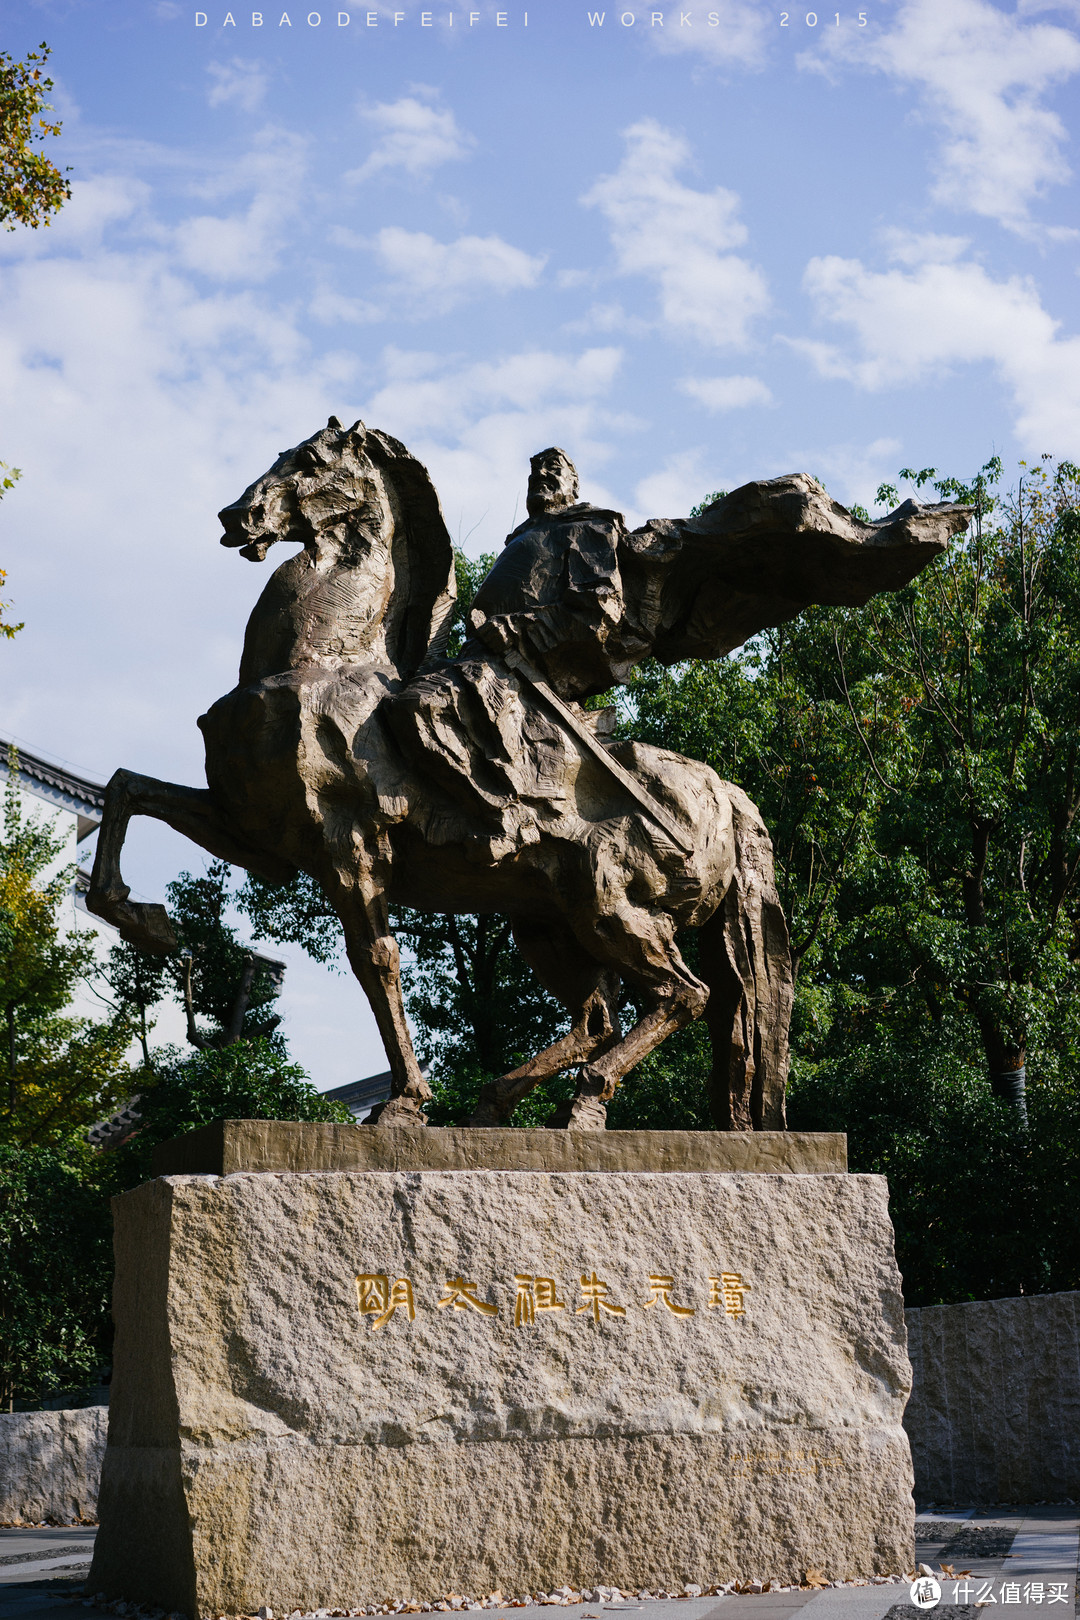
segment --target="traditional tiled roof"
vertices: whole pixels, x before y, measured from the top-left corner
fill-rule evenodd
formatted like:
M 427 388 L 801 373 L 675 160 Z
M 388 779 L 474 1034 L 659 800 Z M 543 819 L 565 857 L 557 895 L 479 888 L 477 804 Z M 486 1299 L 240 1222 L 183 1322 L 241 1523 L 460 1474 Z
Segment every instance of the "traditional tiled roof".
M 17 751 L 20 778 L 27 790 L 55 805 L 76 814 L 78 818 L 77 836 L 80 841 L 98 828 L 103 817 L 105 787 L 89 781 L 60 766 L 52 764 L 19 747 Z M 0 737 L 0 770 L 6 777 L 8 750 L 14 745 Z
M 326 1091 L 324 1095 L 335 1100 L 344 1102 L 358 1120 L 363 1119 L 379 1103 L 390 1099 L 392 1087 L 392 1073 L 388 1070 Z M 421 1072 L 426 1078 L 430 1067 L 424 1063 L 421 1067 Z

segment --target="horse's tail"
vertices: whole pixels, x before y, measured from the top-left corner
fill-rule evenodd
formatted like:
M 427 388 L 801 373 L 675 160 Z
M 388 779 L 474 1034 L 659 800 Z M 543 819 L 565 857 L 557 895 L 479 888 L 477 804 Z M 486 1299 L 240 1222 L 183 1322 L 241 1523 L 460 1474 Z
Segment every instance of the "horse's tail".
M 724 783 L 732 804 L 736 858 L 735 875 L 722 901 L 699 935 L 699 972 L 711 991 L 703 1016 L 709 1028 L 713 1061 L 709 1084 L 711 1114 L 718 1130 L 785 1130 L 786 1124 L 784 1096 L 789 1063 L 788 1036 L 794 989 L 789 934 L 776 887 L 772 844 L 758 809 L 741 788 Z

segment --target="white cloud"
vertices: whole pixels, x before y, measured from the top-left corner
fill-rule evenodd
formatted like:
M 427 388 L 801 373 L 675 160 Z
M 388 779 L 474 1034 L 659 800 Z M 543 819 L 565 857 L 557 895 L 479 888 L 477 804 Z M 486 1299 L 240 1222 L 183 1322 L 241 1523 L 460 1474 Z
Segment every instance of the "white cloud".
M 643 425 L 607 404 L 623 358 L 620 348 L 597 347 L 573 354 L 534 348 L 484 362 L 454 362 L 433 354 L 389 348 L 381 358 L 385 381 L 361 406 L 366 421 L 389 426 L 428 466 L 439 490 L 450 531 L 474 553 L 498 548 L 511 528 L 523 517 L 529 456 L 551 443 L 563 444 L 579 466 L 585 498 L 609 504 L 613 497 L 597 482 L 599 470 L 611 456 L 615 439 L 640 430 Z
M 595 302 L 590 305 L 584 316 L 564 323 L 563 330 L 569 333 L 616 333 L 626 336 L 641 336 L 655 330 L 657 323 L 629 313 L 619 301 Z
M 472 137 L 460 129 L 452 111 L 439 108 L 416 96 L 406 96 L 392 103 L 378 103 L 374 107 L 361 109 L 361 116 L 379 132 L 379 138 L 366 160 L 345 175 L 350 182 L 361 182 L 386 169 L 402 169 L 414 176 L 425 175 L 446 162 L 461 160 L 468 156 L 476 144 Z
M 873 501 L 876 490 L 885 480 L 895 480 L 902 451 L 901 441 L 891 437 L 880 437 L 865 446 L 844 442 L 815 447 L 802 446 L 791 451 L 775 469 L 779 474 L 802 470 L 823 481 L 831 494 L 846 505 L 858 502 L 874 515 Z
M 309 307 L 311 316 L 322 323 L 330 325 L 341 323 L 365 325 L 380 321 L 386 315 L 383 307 L 366 300 L 349 297 L 323 287 L 313 297 Z
M 663 26 L 649 29 L 648 40 L 653 47 L 664 53 L 696 52 L 717 65 L 738 64 L 747 67 L 761 67 L 765 59 L 767 42 L 773 27 L 772 15 L 756 0 L 711 0 L 707 8 L 666 9 Z M 686 23 L 680 22 L 683 15 L 690 20 Z M 709 23 L 712 16 L 717 19 L 715 24 Z
M 429 314 L 436 310 L 445 310 L 465 298 L 488 292 L 504 293 L 536 285 L 545 263 L 544 257 L 533 257 L 496 236 L 463 236 L 450 243 L 441 243 L 429 235 L 393 226 L 379 230 L 372 245 L 380 264 L 399 289 L 423 298 L 424 304 L 416 313 Z
M 1080 439 L 1080 336 L 1060 336 L 1058 323 L 1043 306 L 1032 280 L 1016 276 L 997 282 L 978 263 L 933 261 L 902 269 L 871 271 L 859 261 L 830 256 L 811 260 L 804 282 L 822 317 L 850 329 L 854 343 L 850 351 L 827 343 L 790 339 L 825 376 L 845 378 L 868 390 L 915 384 L 960 365 L 991 364 L 1013 394 L 1016 434 L 1028 452 L 1073 454 Z
M 969 238 L 931 233 L 915 233 L 888 226 L 880 232 L 880 238 L 891 260 L 908 265 L 917 265 L 929 263 L 952 263 L 961 257 L 971 245 Z
M 47 228 L 31 232 L 0 232 L 0 261 L 25 262 L 34 258 L 48 258 L 59 252 L 87 252 L 100 245 L 105 232 L 111 227 L 127 221 L 146 207 L 151 195 L 150 187 L 131 175 L 105 174 L 81 179 L 74 184 L 71 198 Z
M 581 201 L 600 209 L 608 224 L 619 274 L 646 277 L 657 284 L 662 318 L 667 325 L 691 337 L 718 346 L 746 344 L 750 322 L 768 306 L 765 276 L 745 259 L 729 251 L 745 242 L 748 233 L 738 217 L 739 198 L 721 186 L 704 193 L 683 185 L 675 176 L 691 157 L 686 142 L 649 117 L 625 131 L 627 152 L 617 172 L 598 181 Z
M 239 193 L 251 193 L 245 211 L 191 216 L 168 232 L 180 263 L 186 268 L 220 280 L 262 281 L 277 268 L 278 253 L 289 241 L 292 224 L 302 203 L 307 143 L 303 138 L 269 128 L 254 137 L 252 148 L 198 188 L 207 197 L 224 199 Z
M 648 475 L 636 485 L 634 493 L 636 508 L 646 517 L 686 517 L 691 509 L 722 484 L 715 471 L 715 462 L 706 465 L 704 450 L 697 448 L 672 454 L 660 469 Z
M 206 71 L 214 81 L 208 93 L 208 102 L 211 107 L 234 104 L 246 112 L 254 112 L 263 101 L 270 77 L 259 62 L 245 61 L 238 58 L 227 64 L 210 62 Z
M 1068 134 L 1061 118 L 1042 101 L 1051 89 L 1080 70 L 1080 40 L 1071 30 L 1046 22 L 1030 23 L 986 0 L 903 0 L 892 27 L 868 29 L 865 35 L 829 33 L 827 56 L 804 54 L 799 65 L 821 69 L 836 57 L 867 63 L 898 81 L 921 90 L 923 114 L 944 130 L 933 194 L 937 201 L 993 219 L 1021 234 L 1032 234 L 1028 205 L 1051 185 L 1065 181 L 1070 172 L 1062 151 Z M 1054 229 L 1050 235 L 1073 234 Z
M 756 405 L 767 405 L 772 403 L 772 395 L 766 384 L 757 377 L 741 375 L 730 375 L 721 377 L 680 379 L 676 385 L 682 392 L 695 399 L 711 411 L 731 410 Z

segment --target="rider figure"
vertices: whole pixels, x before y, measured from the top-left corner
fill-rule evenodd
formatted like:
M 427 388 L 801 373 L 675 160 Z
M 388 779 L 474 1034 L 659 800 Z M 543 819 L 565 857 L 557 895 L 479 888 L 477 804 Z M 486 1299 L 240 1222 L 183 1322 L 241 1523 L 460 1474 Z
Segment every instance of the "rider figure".
M 632 665 L 647 651 L 628 623 L 617 548 L 626 531 L 621 514 L 578 501 L 577 471 L 563 450 L 551 446 L 532 457 L 527 499 L 528 519 L 508 536 L 504 549 L 474 598 L 468 621 L 471 638 L 464 654 L 481 647 L 500 658 L 511 648 L 543 675 L 555 692 L 567 702 L 599 693 L 627 680 Z

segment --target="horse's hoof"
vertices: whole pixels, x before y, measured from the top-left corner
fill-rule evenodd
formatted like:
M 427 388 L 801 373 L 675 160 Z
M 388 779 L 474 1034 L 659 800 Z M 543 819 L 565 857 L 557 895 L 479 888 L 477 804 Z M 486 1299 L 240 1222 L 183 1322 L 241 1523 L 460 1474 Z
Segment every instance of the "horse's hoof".
M 365 1125 L 376 1125 L 382 1127 L 409 1127 L 428 1126 L 429 1122 L 422 1110 L 422 1106 L 418 1099 L 406 1096 L 397 1096 L 389 1099 L 372 1110 L 364 1122 Z
M 606 1130 L 606 1107 L 597 1097 L 588 1095 L 580 1096 L 560 1105 L 546 1122 L 547 1128 L 575 1130 Z
M 108 913 L 99 912 L 117 927 L 123 940 L 145 951 L 158 955 L 170 954 L 178 949 L 178 941 L 165 908 L 158 904 L 147 904 L 124 901 L 111 908 Z

